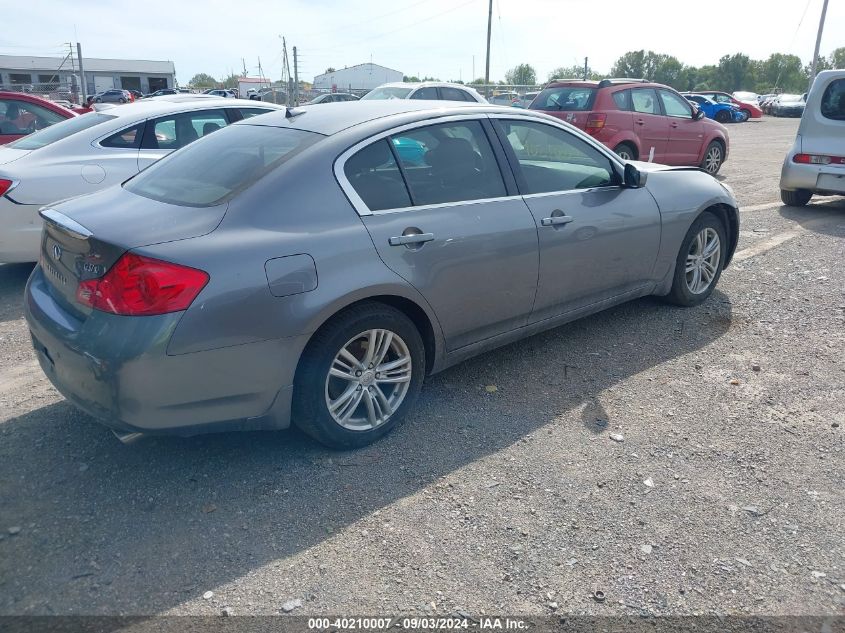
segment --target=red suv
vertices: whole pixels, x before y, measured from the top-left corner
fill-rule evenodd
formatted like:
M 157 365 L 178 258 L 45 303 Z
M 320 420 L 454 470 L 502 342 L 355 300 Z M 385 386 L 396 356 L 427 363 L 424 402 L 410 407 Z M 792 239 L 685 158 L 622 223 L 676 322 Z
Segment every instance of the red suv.
M 727 130 L 720 123 L 704 118 L 704 113 L 695 108 L 675 90 L 663 85 L 635 79 L 606 79 L 601 81 L 553 80 L 535 98 L 528 108 L 542 111 L 579 127 L 613 150 L 626 160 L 640 160 L 671 165 L 698 166 L 711 174 L 716 174 L 728 156 L 729 144 Z

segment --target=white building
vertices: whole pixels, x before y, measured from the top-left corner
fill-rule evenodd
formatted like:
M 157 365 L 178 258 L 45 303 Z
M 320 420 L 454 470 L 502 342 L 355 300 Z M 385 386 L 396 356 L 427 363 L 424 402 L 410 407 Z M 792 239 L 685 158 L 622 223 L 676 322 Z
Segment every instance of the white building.
M 319 75 L 314 78 L 313 90 L 330 90 L 340 92 L 370 90 L 382 84 L 392 82 L 402 82 L 404 73 L 377 64 L 365 63 L 337 70 L 333 72 Z

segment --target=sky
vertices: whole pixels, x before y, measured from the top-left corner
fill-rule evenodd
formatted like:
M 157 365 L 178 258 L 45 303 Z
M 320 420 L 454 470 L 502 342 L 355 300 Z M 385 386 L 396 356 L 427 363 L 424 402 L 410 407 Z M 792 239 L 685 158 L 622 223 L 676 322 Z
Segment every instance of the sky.
M 0 42 L 0 55 L 66 55 L 68 42 L 82 42 L 83 56 L 113 58 L 168 60 L 175 62 L 178 83 L 186 84 L 195 73 L 205 72 L 219 79 L 233 72 L 257 77 L 259 60 L 265 77 L 281 78 L 283 35 L 292 64 L 292 46 L 298 47 L 300 78 L 309 81 L 329 67 L 340 68 L 370 61 L 413 75 L 465 81 L 484 76 L 488 0 L 179 0 L 74 0 L 39 0 L 17 4 L 14 11 L 5 12 Z M 806 62 L 811 60 L 823 0 L 727 0 L 493 0 L 490 79 L 503 79 L 506 71 L 521 62 L 533 65 L 541 82 L 553 68 L 582 64 L 586 55 L 595 71 L 608 72 L 616 59 L 629 50 L 647 49 L 674 55 L 687 65 L 716 64 L 722 55 L 742 52 L 757 60 L 776 52 L 796 54 Z M 845 0 L 830 0 L 820 54 L 845 45 Z

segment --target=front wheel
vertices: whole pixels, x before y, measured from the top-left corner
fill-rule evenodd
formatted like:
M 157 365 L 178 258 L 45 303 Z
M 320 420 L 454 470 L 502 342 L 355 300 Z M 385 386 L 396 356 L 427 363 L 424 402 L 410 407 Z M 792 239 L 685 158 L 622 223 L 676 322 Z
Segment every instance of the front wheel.
M 704 157 L 700 166 L 703 170 L 710 174 L 715 176 L 719 171 L 724 160 L 724 153 L 723 146 L 717 141 L 712 141 L 708 146 L 705 152 Z
M 741 122 L 743 122 L 748 121 L 751 117 L 751 113 L 750 111 L 746 109 L 742 109 L 741 111 L 742 117 Z
M 715 114 L 715 119 L 716 121 L 723 124 L 731 122 L 732 117 L 730 112 L 726 110 L 721 110 Z
M 781 198 L 784 204 L 791 206 L 795 206 L 802 207 L 807 205 L 812 197 L 812 192 L 807 190 L 800 190 L 802 189 L 791 191 L 781 189 Z
M 293 421 L 300 429 L 323 444 L 336 449 L 351 449 L 371 444 L 392 430 L 412 407 L 422 384 L 425 367 L 425 351 L 421 336 L 413 322 L 400 311 L 380 303 L 366 303 L 354 307 L 333 318 L 315 334 L 304 354 L 294 384 Z
M 718 218 L 710 212 L 704 212 L 697 218 L 688 231 L 681 245 L 677 258 L 672 288 L 666 300 L 677 305 L 688 307 L 700 304 L 710 296 L 720 277 L 724 263 L 725 252 L 723 247 L 726 243 L 724 227 Z

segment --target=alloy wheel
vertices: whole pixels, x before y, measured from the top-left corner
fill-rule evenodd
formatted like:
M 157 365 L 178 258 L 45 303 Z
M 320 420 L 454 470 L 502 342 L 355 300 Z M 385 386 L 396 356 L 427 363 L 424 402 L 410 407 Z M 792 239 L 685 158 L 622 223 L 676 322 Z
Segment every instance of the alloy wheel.
M 717 145 L 713 145 L 707 152 L 704 161 L 704 168 L 708 173 L 713 174 L 717 173 L 721 164 L 722 156 L 721 148 Z
M 686 259 L 685 275 L 687 287 L 692 294 L 702 294 L 708 290 L 716 276 L 719 267 L 721 246 L 718 232 L 712 228 L 708 227 L 701 230 L 692 241 Z
M 361 333 L 349 340 L 339 351 L 332 362 L 325 383 L 325 399 L 328 410 L 335 422 L 346 429 L 357 431 L 366 431 L 382 426 L 401 405 L 409 390 L 413 367 L 411 355 L 406 342 L 396 333 L 383 329 L 373 329 Z

